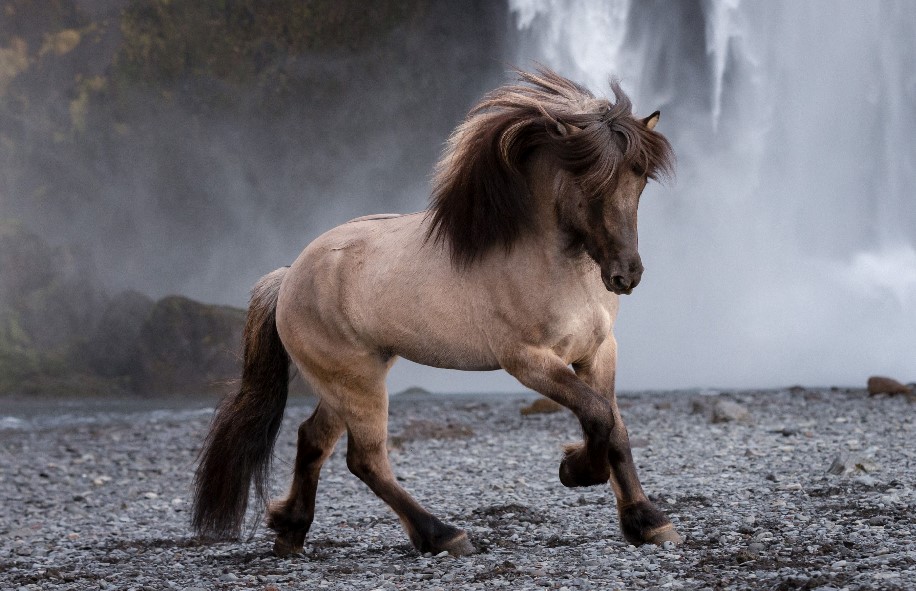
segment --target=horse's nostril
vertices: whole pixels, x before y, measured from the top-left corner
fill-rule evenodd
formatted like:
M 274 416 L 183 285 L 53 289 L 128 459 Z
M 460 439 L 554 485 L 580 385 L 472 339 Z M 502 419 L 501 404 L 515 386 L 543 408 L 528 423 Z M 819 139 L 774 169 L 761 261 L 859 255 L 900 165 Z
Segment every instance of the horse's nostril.
M 621 291 L 626 291 L 630 286 L 630 281 L 619 274 L 612 277 L 612 285 L 617 289 Z

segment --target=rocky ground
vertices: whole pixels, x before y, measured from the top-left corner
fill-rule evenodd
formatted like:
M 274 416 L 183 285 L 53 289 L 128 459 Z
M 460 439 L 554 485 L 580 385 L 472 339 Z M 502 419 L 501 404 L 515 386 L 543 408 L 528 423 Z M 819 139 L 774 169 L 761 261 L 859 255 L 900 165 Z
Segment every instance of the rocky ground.
M 271 534 L 261 526 L 242 542 L 200 545 L 188 530 L 188 493 L 196 451 L 212 414 L 205 401 L 171 401 L 168 408 L 99 401 L 81 406 L 0 399 L 0 589 L 260 589 L 630 589 L 916 589 L 914 514 L 916 503 L 915 407 L 903 397 L 868 397 L 864 391 L 794 389 L 789 391 L 653 393 L 620 397 L 644 486 L 687 539 L 677 548 L 633 547 L 622 540 L 609 487 L 568 490 L 556 478 L 563 443 L 577 439 L 577 424 L 567 412 L 521 416 L 519 409 L 531 396 L 407 396 L 391 401 L 392 462 L 405 487 L 433 512 L 468 530 L 480 553 L 460 559 L 419 555 L 410 547 L 393 514 L 346 470 L 341 445 L 324 470 L 315 522 L 304 555 L 281 560 L 271 556 Z M 288 484 L 296 424 L 308 414 L 311 401 L 292 401 L 277 450 L 273 485 L 278 496 Z

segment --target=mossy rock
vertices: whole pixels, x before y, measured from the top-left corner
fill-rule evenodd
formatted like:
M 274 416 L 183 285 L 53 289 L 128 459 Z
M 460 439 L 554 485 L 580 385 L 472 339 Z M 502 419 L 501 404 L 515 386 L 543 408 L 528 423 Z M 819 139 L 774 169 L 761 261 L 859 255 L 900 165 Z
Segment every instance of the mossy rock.
M 224 392 L 227 388 L 227 383 L 238 378 L 241 371 L 241 342 L 245 320 L 245 311 L 227 306 L 208 305 L 178 296 L 171 296 L 158 301 L 150 311 L 139 333 L 136 351 L 135 370 L 131 376 L 133 390 L 140 392 L 158 394 L 191 394 L 203 392 Z
M 14 392 L 25 393 L 64 389 L 53 385 L 69 383 L 74 376 L 80 376 L 79 383 L 84 384 L 92 372 L 74 360 L 71 353 L 79 350 L 82 341 L 94 325 L 105 298 L 95 286 L 96 281 L 85 259 L 75 250 L 62 247 L 52 247 L 17 221 L 0 219 L 0 393 Z

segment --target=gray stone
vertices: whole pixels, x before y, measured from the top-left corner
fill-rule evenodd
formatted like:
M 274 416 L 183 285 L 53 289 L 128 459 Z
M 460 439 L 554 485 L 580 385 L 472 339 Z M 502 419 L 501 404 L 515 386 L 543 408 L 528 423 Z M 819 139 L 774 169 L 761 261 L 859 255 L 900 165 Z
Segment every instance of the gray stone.
M 711 419 L 713 423 L 720 423 L 740 421 L 743 422 L 749 421 L 751 417 L 749 410 L 744 406 L 736 402 L 725 399 L 719 399 L 713 406 Z

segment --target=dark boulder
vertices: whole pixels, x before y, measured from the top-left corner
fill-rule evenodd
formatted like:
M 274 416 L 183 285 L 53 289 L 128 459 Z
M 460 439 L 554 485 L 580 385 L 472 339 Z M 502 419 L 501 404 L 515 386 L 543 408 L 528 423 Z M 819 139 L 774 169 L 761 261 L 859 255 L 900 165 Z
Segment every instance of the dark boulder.
M 223 392 L 228 390 L 227 383 L 238 378 L 241 371 L 241 342 L 245 320 L 245 311 L 232 307 L 203 304 L 183 297 L 171 296 L 159 300 L 150 311 L 138 335 L 134 370 L 131 375 L 132 388 L 138 392 L 157 394 L 192 394 L 202 392 Z
M 96 374 L 111 378 L 130 376 L 138 371 L 139 343 L 141 332 L 156 304 L 153 300 L 142 294 L 132 291 L 126 291 L 117 295 L 109 302 L 102 315 L 91 338 L 83 350 L 86 361 Z
M 228 390 L 225 382 L 238 378 L 240 371 L 241 342 L 246 312 L 236 308 L 205 304 L 181 297 L 168 297 L 156 302 L 141 294 L 129 291 L 110 297 L 101 289 L 90 258 L 78 248 L 52 246 L 16 222 L 0 220 L 0 394 L 46 394 L 69 395 L 92 394 L 188 394 Z

